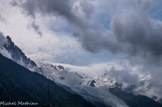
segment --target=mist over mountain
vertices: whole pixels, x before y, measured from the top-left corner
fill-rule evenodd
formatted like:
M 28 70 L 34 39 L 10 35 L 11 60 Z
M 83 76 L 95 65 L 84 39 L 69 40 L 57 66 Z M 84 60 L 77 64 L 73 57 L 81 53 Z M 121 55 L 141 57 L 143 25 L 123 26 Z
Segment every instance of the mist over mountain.
M 79 96 L 77 94 L 71 93 L 67 91 L 61 87 L 57 85 L 53 82 L 44 77 L 44 76 L 37 73 L 34 73 L 17 64 L 9 59 L 8 59 L 4 57 L 0 54 L 0 79 L 0 100 L 2 101 L 9 102 L 17 102 L 18 104 L 18 101 L 27 102 L 31 102 L 38 103 L 34 106 L 42 107 L 40 106 L 47 105 L 48 103 L 48 82 L 50 86 L 50 105 L 54 107 L 54 106 L 65 107 L 94 107 L 93 105 L 89 103 Z M 18 106 L 24 106 L 22 105 L 15 105 Z M 35 105 L 30 105 L 33 106 Z
M 30 70 L 30 69 L 35 70 L 32 68 L 36 68 L 38 69 L 33 72 L 36 72 L 55 82 L 66 90 L 80 95 L 88 101 L 95 105 L 99 107 L 102 106 L 104 107 L 105 105 L 108 106 L 116 107 L 121 106 L 126 107 L 128 103 L 128 106 L 136 106 L 136 102 L 137 103 L 143 107 L 147 106 L 149 107 L 153 107 L 156 105 L 160 107 L 161 105 L 153 100 L 147 97 L 143 97 L 147 99 L 146 102 L 143 98 L 144 101 L 140 102 L 140 98 L 136 97 L 134 97 L 134 89 L 141 87 L 140 85 L 138 86 L 133 86 L 131 90 L 127 89 L 132 86 L 123 87 L 124 83 L 120 83 L 120 85 L 117 85 L 119 81 L 109 77 L 111 75 L 116 78 L 116 76 L 108 73 L 109 72 L 102 72 L 95 74 L 93 73 L 94 71 L 87 73 L 82 68 L 80 72 L 79 68 L 68 65 L 57 65 L 59 64 L 54 65 L 49 63 L 43 62 L 37 64 L 33 61 L 26 57 L 26 56 L 19 47 L 18 47 L 14 44 L 9 36 L 7 36 L 4 43 L 1 47 L 1 51 L 0 52 L 5 56 L 7 56 L 3 52 L 5 48 L 6 53 L 8 53 L 10 57 L 7 58 L 9 58 L 18 64 L 19 64 Z M 122 97 L 118 96 L 118 92 L 123 93 L 125 97 Z M 137 102 L 126 100 L 128 96 L 129 99 L 133 99 Z M 150 105 L 145 105 L 147 104 L 147 100 L 151 101 Z M 141 85 L 144 85 L 147 80 L 144 80 L 140 82 L 144 83 Z M 112 91 L 111 87 L 115 89 L 113 90 L 119 90 L 116 92 L 117 91 Z M 9 66 L 2 62 L 3 63 L 0 65 L 4 65 Z M 102 81 L 105 79 L 110 79 L 106 81 Z M 108 88 L 109 89 L 110 87 L 111 91 L 109 92 Z M 120 91 L 121 90 L 123 90 L 124 88 L 124 92 Z M 132 97 L 128 94 L 131 93 Z M 111 72 L 115 74 L 115 71 Z M 34 66 L 29 66 L 31 64 Z M 19 70 L 21 74 L 21 71 L 23 70 Z M 101 75 L 97 77 L 96 78 L 97 75 Z M 23 75 L 19 75 L 22 76 L 23 79 Z M 40 98 L 36 98 L 34 99 L 38 99 Z M 22 63 L 19 62 L 21 61 Z M 4 70 L 3 66 L 2 67 Z M 6 84 L 8 83 L 3 83 Z M 3 92 L 2 93 L 5 95 Z
M 98 107 L 110 106 L 115 107 L 141 106 L 148 107 L 161 106 L 162 100 L 162 84 L 161 80 L 162 72 L 162 22 L 162 1 L 160 0 L 95 0 L 18 0 L 0 0 L 0 54 L 5 57 L 11 60 L 16 64 L 25 68 L 33 73 L 42 75 L 70 93 L 74 93 L 80 96 L 88 102 L 93 104 Z M 20 90 L 22 90 L 16 86 L 17 80 L 13 85 Z M 2 82 L 8 85 L 6 81 L 10 81 L 7 77 L 8 80 Z M 5 73 L 2 66 L 1 71 Z M 10 75 L 12 79 L 14 75 Z M 1 89 L 6 90 L 2 86 Z M 25 80 L 24 83 L 28 83 Z M 11 79 L 12 83 L 14 80 Z

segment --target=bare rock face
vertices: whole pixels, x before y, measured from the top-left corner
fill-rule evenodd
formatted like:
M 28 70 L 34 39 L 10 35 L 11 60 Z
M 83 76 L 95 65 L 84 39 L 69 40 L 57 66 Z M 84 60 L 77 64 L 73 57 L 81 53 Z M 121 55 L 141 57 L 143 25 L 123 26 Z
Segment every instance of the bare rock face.
M 10 54 L 7 56 L 11 56 L 7 58 L 9 58 L 15 62 L 30 70 L 31 71 L 39 72 L 40 73 L 42 72 L 40 68 L 38 68 L 36 63 L 26 56 L 24 52 L 17 46 L 15 44 L 9 36 L 6 37 L 6 39 L 3 35 L 3 34 L 0 33 L 0 38 L 3 37 L 4 37 L 3 44 L 1 46 L 1 51 L 2 49 L 4 53 L 5 50 L 5 53 Z M 5 54 L 4 56 L 6 56 Z
M 95 86 L 96 81 L 94 80 L 91 81 L 87 84 L 92 87 L 96 87 Z
M 6 37 L 7 40 L 5 44 L 4 45 L 5 49 L 11 54 L 12 59 L 16 62 L 21 61 L 26 65 L 30 65 L 32 67 L 36 66 L 36 63 L 34 61 L 30 60 L 31 59 L 26 57 L 26 56 L 19 47 L 17 47 L 9 36 Z

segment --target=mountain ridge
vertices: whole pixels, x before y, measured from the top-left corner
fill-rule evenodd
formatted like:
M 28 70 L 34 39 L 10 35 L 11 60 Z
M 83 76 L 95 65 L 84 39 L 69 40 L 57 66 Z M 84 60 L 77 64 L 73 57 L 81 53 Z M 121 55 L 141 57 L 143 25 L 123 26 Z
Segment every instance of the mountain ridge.
M 0 79 L 0 101 L 21 101 L 25 102 L 26 101 L 33 102 L 37 102 L 40 104 L 37 106 L 42 106 L 43 104 L 47 104 L 47 85 L 49 82 L 50 86 L 50 96 L 51 98 L 50 103 L 53 107 L 56 103 L 56 101 L 59 106 L 60 107 L 94 107 L 93 105 L 89 103 L 81 97 L 79 95 L 72 93 L 69 92 L 54 83 L 53 81 L 49 80 L 42 75 L 39 74 L 35 72 L 31 72 L 25 68 L 12 61 L 11 60 L 6 58 L 0 54 L 0 74 L 1 72 Z
M 57 65 L 49 64 L 49 66 L 44 64 L 40 66 L 33 61 L 25 55 L 25 54 L 19 47 L 15 45 L 11 38 L 8 36 L 7 35 L 5 43 L 3 44 L 4 48 L 10 55 L 10 59 L 28 69 L 32 71 L 34 71 L 50 79 L 55 82 L 62 87 L 70 92 L 79 94 L 80 95 L 89 101 L 95 104 L 100 107 L 103 103 L 104 106 L 105 100 L 104 102 L 105 98 L 103 98 L 101 99 L 102 96 L 96 96 L 92 95 L 93 93 L 93 92 L 91 93 L 87 90 L 93 90 L 93 91 L 98 93 L 101 91 L 105 92 L 109 93 L 109 92 L 107 92 L 107 88 L 96 88 L 96 83 L 100 82 L 99 81 L 95 79 L 91 78 L 88 78 L 88 77 L 83 75 L 78 72 L 75 72 L 75 73 L 67 71 L 64 66 L 60 65 Z M 116 98 L 119 97 L 118 98 L 119 100 L 120 96 L 118 96 L 115 93 L 112 93 L 114 95 L 118 97 L 111 96 L 113 95 L 111 95 L 111 92 L 110 95 L 107 96 L 111 97 L 109 96 Z M 93 100 L 93 97 L 98 97 L 97 99 L 100 99 L 100 101 L 98 101 L 94 98 Z M 120 99 L 118 103 L 124 104 Z M 82 84 L 82 82 L 84 79 L 86 80 L 84 84 Z M 108 107 L 111 102 L 108 101 L 107 104 Z M 77 85 L 75 87 L 71 87 L 72 83 L 73 85 Z M 104 74 L 105 77 L 108 74 Z M 121 99 L 122 100 L 125 102 L 125 100 Z M 86 77 L 88 80 L 87 82 Z M 112 106 L 113 104 L 116 102 L 113 102 L 113 103 Z M 80 87 L 78 87 L 79 84 Z M 57 75 L 52 75 L 55 74 Z M 73 78 L 70 77 L 72 76 Z M 90 95 L 85 95 L 88 94 Z M 74 84 L 73 83 L 74 81 Z M 77 87 L 79 88 L 76 88 Z

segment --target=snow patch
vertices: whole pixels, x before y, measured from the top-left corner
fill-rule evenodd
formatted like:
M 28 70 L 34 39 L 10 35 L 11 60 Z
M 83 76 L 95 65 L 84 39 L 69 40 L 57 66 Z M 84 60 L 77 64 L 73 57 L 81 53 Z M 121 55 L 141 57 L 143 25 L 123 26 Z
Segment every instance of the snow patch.
M 4 56 L 10 59 L 12 59 L 10 53 L 9 55 L 8 51 L 5 51 L 7 50 L 1 47 L 0 49 L 0 53 Z

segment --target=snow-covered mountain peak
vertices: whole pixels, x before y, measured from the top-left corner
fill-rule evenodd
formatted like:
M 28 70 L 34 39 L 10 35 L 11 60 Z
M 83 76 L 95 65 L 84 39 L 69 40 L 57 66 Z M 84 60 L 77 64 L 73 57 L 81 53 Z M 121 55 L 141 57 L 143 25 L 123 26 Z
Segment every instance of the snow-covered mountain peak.
M 6 36 L 6 37 L 2 34 L 0 34 L 0 38 L 4 38 L 3 39 L 3 40 L 1 39 L 0 52 L 2 55 L 10 59 L 19 64 L 32 71 L 42 72 L 40 71 L 42 70 L 38 68 L 36 64 L 36 63 L 26 56 L 22 50 L 17 46 L 15 44 L 12 40 L 10 36 Z
M 141 93 L 139 94 L 150 95 L 151 98 L 151 96 L 156 95 L 156 93 L 152 93 L 150 94 L 150 92 L 154 92 L 147 87 L 151 87 L 150 82 L 151 77 L 148 75 L 141 75 L 139 76 L 137 72 L 131 72 L 125 73 L 125 70 L 121 65 L 112 63 L 113 62 L 109 63 L 100 64 L 85 66 L 78 66 L 66 64 L 53 63 L 49 62 L 41 62 L 36 64 L 36 63 L 26 56 L 22 50 L 17 46 L 15 44 L 9 36 L 5 38 L 1 33 L 0 35 L 1 40 L 0 47 L 0 52 L 2 55 L 7 57 L 19 64 L 32 71 L 35 71 L 41 74 L 55 82 L 60 85 L 64 87 L 68 87 L 71 90 L 79 94 L 85 98 L 85 99 L 93 101 L 98 101 L 106 105 L 111 105 L 114 107 L 127 107 L 127 105 L 120 99 L 114 95 L 110 93 L 108 89 L 116 87 L 126 91 L 131 92 L 135 91 L 138 95 L 140 91 Z M 127 77 L 132 78 L 130 79 L 134 81 L 128 81 L 130 80 L 125 77 Z

